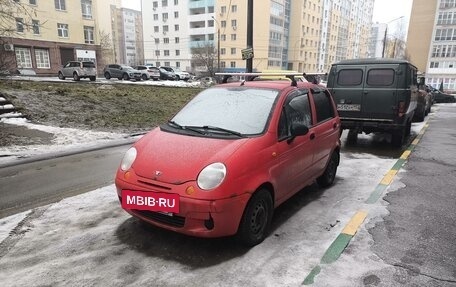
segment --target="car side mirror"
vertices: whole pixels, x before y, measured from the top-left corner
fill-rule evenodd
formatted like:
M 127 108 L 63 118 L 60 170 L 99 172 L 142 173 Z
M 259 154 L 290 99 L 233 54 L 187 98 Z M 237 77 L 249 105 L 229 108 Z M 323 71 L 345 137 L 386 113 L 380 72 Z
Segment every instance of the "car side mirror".
M 309 128 L 305 125 L 301 123 L 292 123 L 290 129 L 291 136 L 290 139 L 286 142 L 291 143 L 295 137 L 300 136 L 306 135 L 309 131 Z

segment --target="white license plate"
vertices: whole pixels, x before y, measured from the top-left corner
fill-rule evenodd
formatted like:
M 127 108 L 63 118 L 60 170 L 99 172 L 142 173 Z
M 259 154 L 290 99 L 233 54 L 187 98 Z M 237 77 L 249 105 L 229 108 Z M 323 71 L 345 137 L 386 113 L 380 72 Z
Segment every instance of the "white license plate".
M 338 104 L 337 106 L 337 110 L 342 111 L 359 111 L 361 110 L 361 106 L 358 104 Z

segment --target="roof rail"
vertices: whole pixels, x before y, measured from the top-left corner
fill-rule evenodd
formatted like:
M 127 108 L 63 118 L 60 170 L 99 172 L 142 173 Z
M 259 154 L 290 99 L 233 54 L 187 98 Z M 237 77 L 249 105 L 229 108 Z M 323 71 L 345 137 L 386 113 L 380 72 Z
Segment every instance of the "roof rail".
M 234 76 L 242 76 L 246 77 L 246 80 L 251 81 L 258 77 L 265 76 L 279 76 L 287 78 L 291 80 L 292 84 L 292 86 L 297 86 L 296 76 L 304 77 L 305 79 L 305 73 L 290 72 L 286 72 L 280 73 L 275 72 L 273 73 L 214 73 L 216 74 L 214 75 L 223 76 L 223 80 L 222 83 L 227 83 L 229 78 L 233 77 Z

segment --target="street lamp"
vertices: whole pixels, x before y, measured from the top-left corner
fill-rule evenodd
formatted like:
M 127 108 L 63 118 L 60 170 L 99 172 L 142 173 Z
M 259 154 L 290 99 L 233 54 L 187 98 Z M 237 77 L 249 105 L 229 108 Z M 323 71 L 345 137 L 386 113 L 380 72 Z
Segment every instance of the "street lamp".
M 406 16 L 402 16 L 397 18 L 396 18 L 387 22 L 386 25 L 384 37 L 383 44 L 382 54 L 382 58 L 384 58 L 386 43 L 387 38 L 388 24 L 394 21 L 404 18 Z
M 212 15 L 212 19 L 217 23 L 217 71 L 220 72 L 220 26 L 218 21 Z

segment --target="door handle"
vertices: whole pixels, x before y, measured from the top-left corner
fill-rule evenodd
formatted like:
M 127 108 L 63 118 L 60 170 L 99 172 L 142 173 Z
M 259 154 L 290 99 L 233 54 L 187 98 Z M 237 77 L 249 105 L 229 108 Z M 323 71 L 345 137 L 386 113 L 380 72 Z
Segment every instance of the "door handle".
M 315 138 L 315 133 L 311 133 L 310 136 L 310 140 L 316 139 Z
M 336 124 L 338 123 L 333 123 L 333 128 L 336 129 L 338 125 Z

